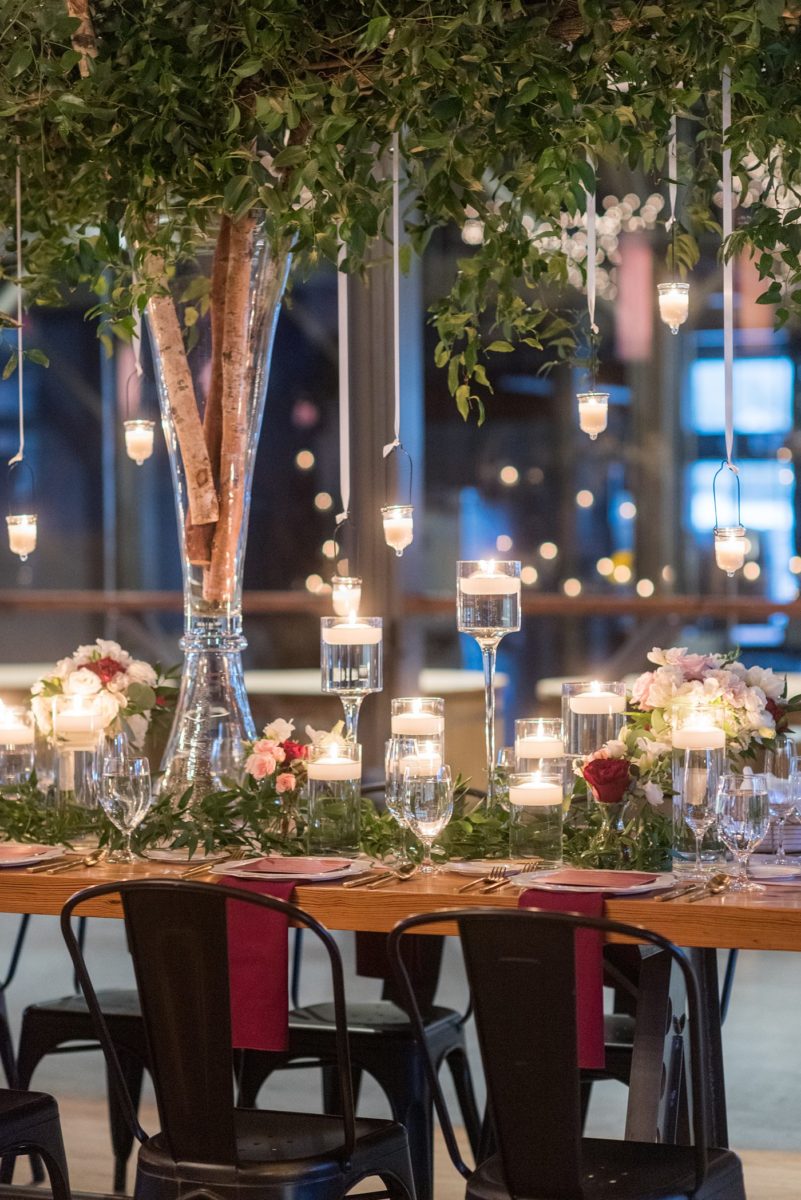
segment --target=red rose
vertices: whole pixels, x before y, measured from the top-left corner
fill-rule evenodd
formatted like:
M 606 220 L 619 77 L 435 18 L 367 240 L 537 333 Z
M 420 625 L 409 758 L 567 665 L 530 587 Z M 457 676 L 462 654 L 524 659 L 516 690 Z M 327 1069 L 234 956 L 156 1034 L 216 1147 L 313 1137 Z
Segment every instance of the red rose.
M 105 657 L 85 664 L 86 669 L 97 675 L 103 685 L 107 685 L 117 674 L 123 673 L 125 669 L 122 664 L 110 657 Z
M 630 778 L 630 764 L 626 759 L 594 759 L 585 765 L 582 772 L 593 793 L 594 798 L 600 803 L 609 804 L 620 802 L 628 786 Z
M 298 742 L 290 740 L 286 740 L 279 744 L 285 752 L 285 763 L 288 764 L 297 759 L 305 759 L 308 754 L 308 746 L 303 745 Z
M 787 708 L 769 697 L 766 702 L 766 706 L 767 710 L 774 719 L 776 730 L 781 731 L 786 728 Z

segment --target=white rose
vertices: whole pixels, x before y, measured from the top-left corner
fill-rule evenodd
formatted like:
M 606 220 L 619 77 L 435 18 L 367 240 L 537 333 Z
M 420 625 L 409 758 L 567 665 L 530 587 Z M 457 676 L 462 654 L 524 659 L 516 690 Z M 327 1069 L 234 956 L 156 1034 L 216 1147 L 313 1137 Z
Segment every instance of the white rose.
M 69 695 L 75 695 L 88 696 L 95 695 L 101 691 L 102 685 L 98 675 L 84 667 L 80 667 L 72 672 L 64 682 L 64 692 Z
M 782 697 L 786 684 L 786 678 L 777 674 L 772 670 L 756 666 L 748 669 L 745 673 L 745 682 L 750 687 L 758 687 L 770 699 L 777 701 Z
M 95 704 L 103 728 L 105 729 L 116 721 L 118 717 L 121 705 L 116 697 L 107 691 L 103 691 L 98 694 Z
M 99 638 L 96 642 L 95 647 L 100 658 L 110 658 L 120 663 L 123 667 L 127 667 L 131 660 L 131 656 L 125 651 L 122 648 L 118 642 Z
M 129 731 L 130 739 L 136 748 L 141 749 L 148 729 L 148 720 L 144 716 L 138 715 L 133 715 L 126 717 L 125 722 Z
M 115 674 L 108 682 L 105 686 L 112 693 L 118 696 L 123 704 L 125 703 L 125 694 L 131 681 L 128 673 L 123 671 Z
M 643 793 L 648 804 L 655 808 L 661 806 L 664 798 L 662 790 L 657 784 L 652 781 L 648 781 L 643 786 Z
M 627 748 L 624 742 L 618 739 L 609 740 L 605 745 L 609 758 L 624 758 L 627 754 Z
M 144 684 L 154 688 L 157 684 L 157 676 L 155 671 L 150 664 L 141 660 L 131 660 L 127 668 L 127 675 L 130 681 Z
M 52 674 L 49 678 L 54 677 L 64 679 L 74 670 L 76 665 L 73 658 L 65 658 L 58 661 Z
M 265 727 L 263 733 L 263 738 L 274 741 L 279 743 L 291 738 L 294 728 L 294 722 L 277 718 Z

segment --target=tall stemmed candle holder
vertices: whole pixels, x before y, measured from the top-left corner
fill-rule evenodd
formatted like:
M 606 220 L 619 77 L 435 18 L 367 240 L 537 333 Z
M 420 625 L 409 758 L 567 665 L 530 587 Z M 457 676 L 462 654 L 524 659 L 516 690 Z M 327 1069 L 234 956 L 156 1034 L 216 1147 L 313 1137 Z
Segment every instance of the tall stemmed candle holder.
M 482 651 L 485 687 L 485 739 L 488 807 L 495 801 L 495 701 L 494 685 L 497 647 L 507 633 L 519 631 L 521 624 L 521 600 L 520 561 L 462 560 L 457 563 L 457 618 L 459 631 L 475 638 Z
M 626 688 L 623 682 L 585 681 L 563 683 L 562 693 L 563 730 L 565 754 L 570 758 L 584 757 L 596 751 L 609 741 L 617 738 L 625 722 L 626 698 Z
M 333 693 L 339 695 L 344 710 L 346 735 L 349 741 L 357 742 L 359 711 L 365 695 L 382 690 L 382 619 L 375 617 L 359 617 L 352 615 L 347 617 L 325 617 L 321 619 L 321 688 L 324 693 Z
M 310 853 L 354 856 L 358 853 L 361 781 L 361 746 L 352 742 L 341 744 L 333 742 L 311 749 L 307 766 L 308 812 L 307 846 Z
M 445 700 L 439 697 L 400 697 L 391 700 L 391 734 L 399 736 L 444 741 L 444 720 Z
M 725 735 L 720 708 L 710 704 L 689 703 L 678 707 L 673 717 L 672 743 L 673 827 L 673 850 L 674 870 L 680 873 L 700 872 L 723 859 L 723 847 L 712 826 L 712 820 L 704 830 L 702 817 L 705 812 L 714 813 L 719 782 L 725 770 Z
M 7 786 L 23 783 L 30 777 L 34 767 L 34 726 L 30 709 L 22 706 L 9 707 L 0 702 L 0 785 Z

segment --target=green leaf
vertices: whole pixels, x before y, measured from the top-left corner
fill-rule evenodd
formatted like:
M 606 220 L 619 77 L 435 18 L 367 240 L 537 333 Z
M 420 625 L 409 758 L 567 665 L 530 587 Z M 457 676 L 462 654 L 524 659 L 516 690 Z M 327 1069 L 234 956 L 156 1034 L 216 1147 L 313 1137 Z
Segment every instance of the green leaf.
M 495 340 L 486 347 L 487 353 L 508 353 L 513 352 L 514 348 L 508 341 L 502 340 Z
M 4 381 L 10 378 L 16 369 L 18 364 L 18 355 L 16 349 L 10 353 L 10 354 L 5 364 L 2 374 L 2 380 Z
M 24 357 L 31 362 L 46 368 L 50 366 L 50 361 L 47 355 L 40 349 L 34 347 L 24 351 Z
M 369 21 L 361 41 L 362 46 L 365 51 L 371 51 L 377 48 L 385 39 L 389 30 L 391 22 L 391 17 L 382 15 L 374 17 Z

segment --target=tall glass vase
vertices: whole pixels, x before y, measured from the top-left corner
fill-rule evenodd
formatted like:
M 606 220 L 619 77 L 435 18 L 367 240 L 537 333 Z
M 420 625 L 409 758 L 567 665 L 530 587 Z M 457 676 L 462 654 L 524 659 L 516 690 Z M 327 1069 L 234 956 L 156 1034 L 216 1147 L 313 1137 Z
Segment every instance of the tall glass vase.
M 276 251 L 266 239 L 262 219 L 249 215 L 235 222 L 223 216 L 216 234 L 198 253 L 195 261 L 180 264 L 164 293 L 149 301 L 147 319 L 155 362 L 162 419 L 174 485 L 184 589 L 184 664 L 175 719 L 162 762 L 161 792 L 179 796 L 191 788 L 193 801 L 220 787 L 224 779 L 240 776 L 245 755 L 244 742 L 256 736 L 244 684 L 241 653 L 246 644 L 242 628 L 242 580 L 254 463 L 263 414 L 273 339 L 290 260 L 288 247 Z M 162 264 L 151 258 L 148 269 L 157 272 Z

